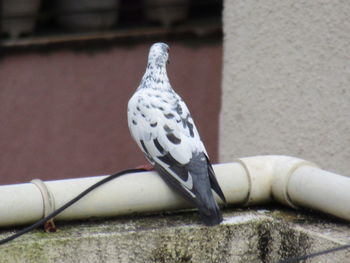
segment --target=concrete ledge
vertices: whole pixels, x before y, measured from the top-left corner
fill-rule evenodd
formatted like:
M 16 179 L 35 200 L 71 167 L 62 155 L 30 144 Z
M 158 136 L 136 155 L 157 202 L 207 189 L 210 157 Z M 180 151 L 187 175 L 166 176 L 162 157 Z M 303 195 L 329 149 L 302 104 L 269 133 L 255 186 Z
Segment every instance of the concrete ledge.
M 59 231 L 55 233 L 45 233 L 40 230 L 34 231 L 18 239 L 0 247 L 0 262 L 73 262 L 202 262 L 273 262 L 290 257 L 310 253 L 350 242 L 350 230 L 347 223 L 331 218 L 321 218 L 323 215 L 298 212 L 278 207 L 278 208 L 244 210 L 240 209 L 226 209 L 224 215 L 225 221 L 221 225 L 209 228 L 200 224 L 196 213 L 187 212 L 183 213 L 110 219 L 106 220 L 91 220 L 80 222 L 58 223 Z M 350 253 L 345 250 L 315 258 L 309 262 L 346 262 Z M 0 234 L 0 238 L 7 236 L 12 232 L 2 230 Z

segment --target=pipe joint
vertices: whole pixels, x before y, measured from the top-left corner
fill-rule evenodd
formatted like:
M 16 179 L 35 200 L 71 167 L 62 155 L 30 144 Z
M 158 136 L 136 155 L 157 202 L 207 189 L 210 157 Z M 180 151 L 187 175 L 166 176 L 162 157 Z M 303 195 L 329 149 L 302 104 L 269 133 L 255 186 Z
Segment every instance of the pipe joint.
M 240 158 L 234 161 L 239 163 L 244 169 L 249 182 L 247 198 L 243 203 L 244 206 L 248 206 L 250 205 L 266 203 L 271 200 L 271 187 L 272 173 L 273 167 L 267 162 L 263 156 L 253 157 Z
M 274 167 L 272 183 L 271 185 L 272 189 L 272 195 L 275 200 L 281 203 L 289 206 L 295 209 L 299 209 L 299 207 L 293 202 L 288 193 L 288 187 L 290 179 L 296 170 L 301 167 L 306 166 L 319 168 L 316 164 L 294 157 L 280 156 L 275 156 L 276 159 Z
M 55 211 L 55 201 L 53 193 L 52 193 L 47 185 L 42 180 L 38 179 L 34 179 L 30 182 L 32 183 L 39 189 L 42 197 L 43 203 L 43 218 L 47 216 L 51 213 Z M 45 223 L 44 227 L 47 232 L 55 232 L 56 228 L 54 223 L 54 219 L 52 218 Z

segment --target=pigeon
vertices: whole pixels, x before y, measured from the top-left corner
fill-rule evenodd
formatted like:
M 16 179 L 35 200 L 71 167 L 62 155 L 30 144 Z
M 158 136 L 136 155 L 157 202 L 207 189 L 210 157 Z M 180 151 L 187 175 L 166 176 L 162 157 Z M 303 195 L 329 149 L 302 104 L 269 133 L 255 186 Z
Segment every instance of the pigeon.
M 226 203 L 225 197 L 219 185 L 205 148 L 189 111 L 183 99 L 172 89 L 167 75 L 166 66 L 168 59 L 169 46 L 164 43 L 155 43 L 150 48 L 147 67 L 139 86 L 128 102 L 128 124 L 131 135 L 148 160 L 164 181 L 175 191 L 198 208 L 200 217 L 204 223 L 209 226 L 216 225 L 223 221 L 220 209 L 213 196 L 213 191 Z

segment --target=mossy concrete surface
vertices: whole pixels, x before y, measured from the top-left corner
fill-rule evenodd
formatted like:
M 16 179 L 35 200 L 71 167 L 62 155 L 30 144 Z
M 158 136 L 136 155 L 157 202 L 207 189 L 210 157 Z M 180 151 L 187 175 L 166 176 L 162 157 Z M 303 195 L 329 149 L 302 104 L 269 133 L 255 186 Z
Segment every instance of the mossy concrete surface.
M 224 214 L 224 221 L 221 225 L 213 227 L 206 227 L 201 224 L 196 213 L 189 212 L 183 213 L 128 217 L 100 220 L 91 220 L 80 222 L 74 222 L 58 223 L 59 231 L 55 233 L 46 233 L 41 230 L 35 230 L 7 244 L 0 246 L 0 262 L 33 262 L 37 263 L 64 262 L 82 262 L 86 263 L 93 262 L 191 262 L 195 263 L 216 262 L 276 262 L 281 259 L 314 252 L 350 242 L 350 230 L 347 223 L 317 214 L 298 212 L 282 208 L 269 207 L 268 209 L 259 207 L 254 209 L 225 209 Z M 350 254 L 349 249 L 315 258 L 306 262 L 349 262 Z M 7 230 L 1 230 L 0 238 L 4 238 L 14 232 Z

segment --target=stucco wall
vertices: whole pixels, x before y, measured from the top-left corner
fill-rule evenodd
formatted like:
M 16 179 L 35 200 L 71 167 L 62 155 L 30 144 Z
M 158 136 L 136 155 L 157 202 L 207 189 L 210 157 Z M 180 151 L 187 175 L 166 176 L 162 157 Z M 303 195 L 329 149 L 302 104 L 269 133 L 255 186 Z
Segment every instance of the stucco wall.
M 350 1 L 286 1 L 272 0 L 260 1 L 226 0 L 224 11 L 224 55 L 222 109 L 220 120 L 219 160 L 223 162 L 230 161 L 237 157 L 265 154 L 281 154 L 297 156 L 315 162 L 323 167 L 350 176 Z

